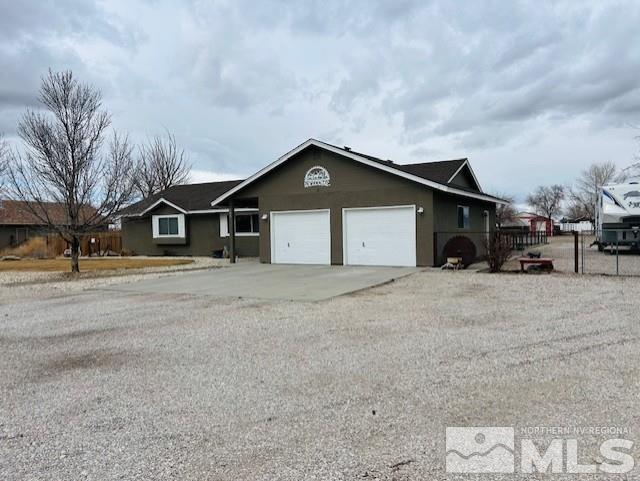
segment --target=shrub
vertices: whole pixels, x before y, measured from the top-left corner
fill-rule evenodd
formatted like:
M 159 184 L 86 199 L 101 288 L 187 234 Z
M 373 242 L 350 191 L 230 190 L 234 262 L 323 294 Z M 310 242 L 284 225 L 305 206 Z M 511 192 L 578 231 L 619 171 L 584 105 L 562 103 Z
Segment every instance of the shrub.
M 485 247 L 487 260 L 490 272 L 500 272 L 504 264 L 507 262 L 511 255 L 511 246 L 508 238 L 500 233 L 499 231 L 491 231 L 485 241 Z

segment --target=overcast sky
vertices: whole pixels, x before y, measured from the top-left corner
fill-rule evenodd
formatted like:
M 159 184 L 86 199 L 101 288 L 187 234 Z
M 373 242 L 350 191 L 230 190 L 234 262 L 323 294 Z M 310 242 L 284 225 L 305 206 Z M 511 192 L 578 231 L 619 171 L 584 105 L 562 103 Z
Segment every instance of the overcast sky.
M 116 129 L 127 131 L 136 142 L 169 128 L 194 162 L 194 181 L 246 177 L 311 136 L 402 163 L 469 157 L 485 191 L 514 193 L 520 201 L 535 183 L 570 183 L 578 171 L 593 162 L 611 160 L 622 166 L 630 164 L 637 149 L 635 124 L 640 126 L 640 1 L 591 1 L 548 2 L 391 0 L 387 1 L 163 1 L 110 0 L 103 2 L 63 0 L 0 0 L 0 130 L 13 139 L 18 118 L 26 107 L 37 107 L 36 94 L 41 77 L 49 69 L 72 69 L 79 78 L 100 88 Z

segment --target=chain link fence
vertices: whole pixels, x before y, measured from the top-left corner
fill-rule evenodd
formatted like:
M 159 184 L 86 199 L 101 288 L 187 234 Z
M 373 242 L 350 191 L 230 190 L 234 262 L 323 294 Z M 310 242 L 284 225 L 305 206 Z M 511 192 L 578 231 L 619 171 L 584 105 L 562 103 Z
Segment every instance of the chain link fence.
M 640 232 L 628 229 L 604 229 L 593 232 L 574 233 L 574 272 L 585 274 L 619 275 L 626 276 L 640 276 Z
M 598 231 L 568 232 L 550 236 L 543 232 L 528 233 L 499 231 L 499 235 L 507 239 L 512 251 L 512 259 L 504 266 L 504 270 L 519 270 L 518 257 L 536 256 L 552 259 L 555 272 L 619 276 L 640 276 L 640 229 L 605 229 Z M 434 237 L 434 266 L 441 266 L 446 263 L 448 257 L 461 257 L 465 265 L 484 260 L 486 256 L 489 233 L 485 232 L 435 232 Z
M 554 270 L 559 272 L 598 275 L 640 276 L 640 231 L 637 236 L 630 229 L 606 229 L 597 231 L 569 232 L 550 237 L 544 245 L 537 246 L 534 250 L 542 256 L 553 259 Z M 514 252 L 514 254 L 527 254 L 529 250 L 525 249 L 521 252 Z

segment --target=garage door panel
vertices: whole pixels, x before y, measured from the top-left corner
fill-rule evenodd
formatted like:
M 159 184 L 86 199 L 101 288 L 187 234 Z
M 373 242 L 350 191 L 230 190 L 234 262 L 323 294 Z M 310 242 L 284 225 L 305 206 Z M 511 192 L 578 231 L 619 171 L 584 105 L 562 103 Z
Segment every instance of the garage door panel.
M 308 211 L 273 212 L 271 225 L 272 235 L 272 263 L 301 264 L 330 264 L 330 218 L 329 211 L 323 210 Z
M 343 214 L 345 264 L 362 265 L 416 266 L 416 249 L 415 210 L 414 206 L 389 207 L 358 209 L 344 209 Z

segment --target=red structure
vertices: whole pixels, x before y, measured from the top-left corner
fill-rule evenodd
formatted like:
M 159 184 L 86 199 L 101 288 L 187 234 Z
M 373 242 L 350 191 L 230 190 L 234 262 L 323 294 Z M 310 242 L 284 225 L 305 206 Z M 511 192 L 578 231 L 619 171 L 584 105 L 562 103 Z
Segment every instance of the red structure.
M 525 212 L 521 212 L 517 214 L 516 218 L 520 220 L 524 223 L 529 226 L 529 232 L 532 233 L 541 232 L 545 232 L 549 236 L 553 236 L 553 229 L 554 223 L 553 219 L 548 218 L 537 214 Z

